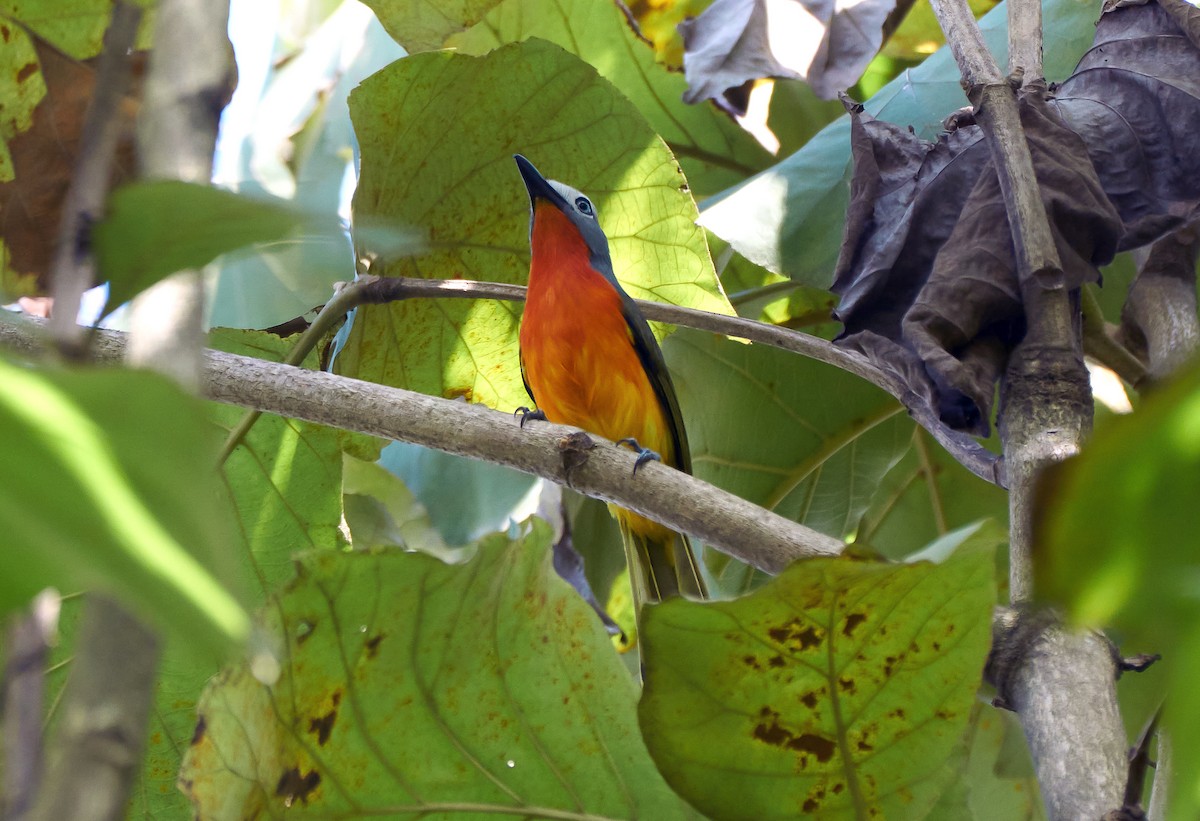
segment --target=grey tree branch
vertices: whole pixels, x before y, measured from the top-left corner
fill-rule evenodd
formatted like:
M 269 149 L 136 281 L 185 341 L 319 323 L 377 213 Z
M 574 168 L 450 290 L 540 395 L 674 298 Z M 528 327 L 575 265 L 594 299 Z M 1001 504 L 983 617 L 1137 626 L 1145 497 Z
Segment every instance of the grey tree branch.
M 120 103 L 128 88 L 130 76 L 129 51 L 133 48 L 142 15 L 141 8 L 125 2 L 116 2 L 98 67 L 94 95 L 89 104 L 79 146 L 78 156 L 63 206 L 51 273 L 51 292 L 54 302 L 50 323 L 57 342 L 64 353 L 77 354 L 84 341 L 85 329 L 77 324 L 82 295 L 93 284 L 94 272 L 85 239 L 90 221 L 102 216 L 108 193 L 119 139 L 126 122 L 120 111 Z
M 7 651 L 2 685 L 3 699 L 4 761 L 3 800 L 0 804 L 0 814 L 9 821 L 22 821 L 32 808 L 40 784 L 43 766 L 42 731 L 46 665 L 49 654 L 49 646 L 56 633 L 61 601 L 56 590 L 46 590 L 35 597 L 29 612 L 16 615 L 6 638 Z
M 964 0 L 933 0 L 933 8 L 955 57 L 996 166 L 1011 231 L 1026 318 L 1026 336 L 1011 354 L 1002 386 L 1001 434 L 1010 491 L 1010 594 L 1016 603 L 1032 596 L 1032 521 L 1036 481 L 1043 468 L 1075 454 L 1091 426 L 1090 392 L 1082 355 L 1076 308 L 1068 292 L 1021 124 L 1015 90 L 1003 81 Z M 997 631 L 989 666 L 1009 684 L 1001 692 L 1021 721 L 1051 820 L 1097 818 L 1121 805 L 1124 788 L 1124 730 L 1116 700 L 1114 662 L 1106 642 L 1093 634 L 1068 631 L 1053 616 L 1035 621 L 1035 630 Z M 1028 7 L 1039 0 L 1019 0 L 1010 8 L 1011 39 L 1032 38 L 1029 43 L 1013 44 L 1013 58 L 1026 73 L 1040 74 L 1040 32 L 1032 32 L 1041 13 Z
M 870 382 L 894 397 L 906 407 L 914 420 L 928 431 L 943 448 L 974 474 L 992 483 L 1005 486 L 1006 478 L 1003 463 L 968 435 L 952 431 L 940 422 L 938 415 L 900 381 L 879 370 L 860 354 L 839 348 L 827 340 L 797 331 L 743 318 L 718 314 L 651 301 L 635 300 L 648 319 L 741 338 L 789 351 L 839 368 Z M 516 301 L 524 300 L 525 287 L 509 284 L 452 280 L 365 277 L 342 290 L 339 299 L 352 289 L 358 294 L 346 304 L 380 304 L 408 298 L 483 298 Z
M 1200 325 L 1197 314 L 1196 279 L 1196 263 L 1200 248 L 1200 224 L 1192 224 L 1161 239 L 1142 252 L 1134 254 L 1139 264 L 1139 274 L 1132 287 L 1123 310 L 1121 333 L 1127 339 L 1132 339 L 1147 363 L 1148 376 L 1153 380 L 1163 380 L 1192 356 L 1200 345 Z
M 63 701 L 63 717 L 53 740 L 50 774 L 40 794 L 34 818 L 48 820 L 111 821 L 124 817 L 129 794 L 141 763 L 160 652 L 158 637 L 112 599 L 92 593 L 85 599 L 83 621 L 72 676 Z M 228 3 L 217 0 L 163 0 L 159 3 L 154 50 L 151 56 L 139 131 L 139 155 L 145 176 L 208 182 L 220 115 L 232 87 L 232 56 L 227 37 Z M 133 332 L 128 353 L 130 361 L 167 373 L 187 387 L 197 386 L 201 372 L 203 290 L 197 273 L 189 271 L 159 284 L 136 299 L 131 316 Z
M 651 461 L 632 475 L 635 454 L 597 438 L 583 436 L 575 429 L 534 421 L 521 428 L 515 417 L 477 405 L 434 397 L 363 381 L 215 351 L 205 351 L 201 393 L 212 400 L 366 434 L 415 443 L 452 453 L 501 464 L 557 482 L 599 499 L 612 502 L 691 535 L 766 572 L 777 573 L 798 557 L 839 554 L 844 543 L 794 522 L 686 474 Z M 33 323 L 0 323 L 0 344 L 34 357 L 46 349 Z M 122 361 L 127 336 L 119 332 L 97 331 L 90 354 L 98 362 Z
M 1041 0 L 1010 0 L 1007 10 L 1009 61 L 1009 73 L 1013 78 L 1022 77 L 1025 83 L 1043 80 L 1043 41 Z

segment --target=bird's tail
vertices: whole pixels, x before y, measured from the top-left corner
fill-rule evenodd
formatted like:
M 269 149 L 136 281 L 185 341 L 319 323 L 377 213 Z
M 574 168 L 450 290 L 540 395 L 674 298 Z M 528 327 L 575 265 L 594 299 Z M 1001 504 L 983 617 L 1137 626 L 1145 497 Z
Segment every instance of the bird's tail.
M 680 595 L 695 599 L 704 599 L 708 597 L 707 589 L 688 538 L 684 535 L 659 527 L 648 532 L 643 528 L 639 528 L 625 516 L 617 515 L 634 595 L 635 612 L 640 612 L 640 605 L 646 602 L 655 603 Z

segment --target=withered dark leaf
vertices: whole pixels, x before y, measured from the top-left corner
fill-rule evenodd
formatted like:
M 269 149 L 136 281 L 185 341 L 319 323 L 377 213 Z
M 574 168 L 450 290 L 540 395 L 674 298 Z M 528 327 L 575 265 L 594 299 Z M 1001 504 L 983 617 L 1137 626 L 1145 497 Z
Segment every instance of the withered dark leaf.
M 880 367 L 904 380 L 916 396 L 933 405 L 945 425 L 981 435 L 988 433 L 995 382 L 1005 366 L 1008 352 L 1024 333 L 1024 312 L 1010 233 L 997 175 L 980 128 L 964 126 L 932 143 L 920 141 L 904 130 L 858 113 L 851 128 L 855 169 L 846 232 L 832 289 L 842 297 L 837 316 L 846 324 L 841 344 L 864 351 Z M 1200 52 L 1175 20 L 1192 21 L 1186 12 L 1169 13 L 1156 2 L 1115 7 L 1099 23 L 1094 47 L 1053 95 L 1029 86 L 1020 99 L 1021 116 L 1068 288 L 1092 281 L 1117 250 L 1138 247 L 1180 226 L 1200 210 L 1200 81 Z
M 684 66 L 689 88 L 684 98 L 689 103 L 720 96 L 757 78 L 776 77 L 804 79 L 819 97 L 830 99 L 856 82 L 882 44 L 882 27 L 896 4 L 894 0 L 867 0 L 854 4 L 839 5 L 827 0 L 716 0 L 700 16 L 679 25 L 685 43 Z

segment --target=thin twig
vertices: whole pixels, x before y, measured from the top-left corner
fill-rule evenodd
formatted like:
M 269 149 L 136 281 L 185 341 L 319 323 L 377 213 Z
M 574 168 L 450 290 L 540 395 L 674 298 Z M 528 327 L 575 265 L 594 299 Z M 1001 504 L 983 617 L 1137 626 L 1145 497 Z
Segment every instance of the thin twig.
M 901 402 L 915 421 L 927 430 L 942 447 L 972 473 L 994 484 L 1005 486 L 1006 478 L 1003 462 L 968 435 L 952 431 L 940 422 L 936 410 L 930 407 L 899 380 L 881 371 L 859 353 L 839 348 L 827 340 L 805 333 L 740 317 L 719 314 L 646 300 L 635 300 L 647 319 L 745 339 L 789 351 L 839 368 L 877 386 Z M 381 304 L 416 297 L 488 299 L 519 301 L 524 299 L 525 288 L 517 285 L 459 280 L 436 280 L 366 277 L 364 286 L 352 294 L 367 304 Z

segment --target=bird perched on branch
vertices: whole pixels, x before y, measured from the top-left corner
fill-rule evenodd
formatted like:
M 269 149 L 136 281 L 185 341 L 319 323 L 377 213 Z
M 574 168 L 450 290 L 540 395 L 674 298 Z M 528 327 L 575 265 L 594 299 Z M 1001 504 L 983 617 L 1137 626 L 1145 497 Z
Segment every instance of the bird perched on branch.
M 514 156 L 531 200 L 531 263 L 528 289 L 520 331 L 520 355 L 523 380 L 537 409 L 525 415 L 580 428 L 633 448 L 640 454 L 634 468 L 653 458 L 690 474 L 690 455 L 678 403 L 661 351 L 644 317 L 614 276 L 607 240 L 591 201 L 578 190 L 543 177 L 526 158 Z M 707 596 L 705 586 L 687 537 L 631 511 L 609 505 L 621 529 L 633 590 L 636 613 L 643 601 L 655 602 L 680 593 L 699 598 Z

